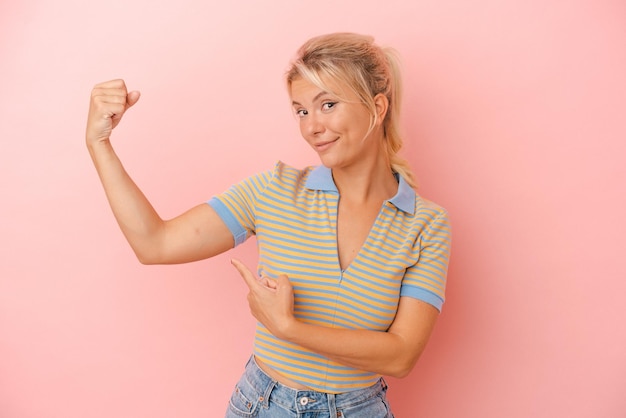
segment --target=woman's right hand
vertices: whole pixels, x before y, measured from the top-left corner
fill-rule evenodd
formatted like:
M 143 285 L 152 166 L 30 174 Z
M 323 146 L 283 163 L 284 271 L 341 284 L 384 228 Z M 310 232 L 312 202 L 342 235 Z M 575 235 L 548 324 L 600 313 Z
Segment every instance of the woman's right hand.
M 159 216 L 146 197 L 129 176 L 108 140 L 112 131 L 119 123 L 125 112 L 138 101 L 140 95 L 138 91 L 128 92 L 124 80 L 119 79 L 97 84 L 92 90 L 86 132 L 87 146 L 111 207 L 121 229 L 140 261 L 146 264 L 173 264 L 190 262 L 208 258 L 234 247 L 234 240 L 230 231 L 219 215 L 205 202 L 172 219 L 165 221 Z
M 139 91 L 134 91 L 128 92 L 124 80 L 117 79 L 97 84 L 92 90 L 89 110 L 87 122 L 86 139 L 88 145 L 93 145 L 99 142 L 108 140 L 112 131 L 119 123 L 126 110 L 135 104 L 139 99 L 140 95 Z

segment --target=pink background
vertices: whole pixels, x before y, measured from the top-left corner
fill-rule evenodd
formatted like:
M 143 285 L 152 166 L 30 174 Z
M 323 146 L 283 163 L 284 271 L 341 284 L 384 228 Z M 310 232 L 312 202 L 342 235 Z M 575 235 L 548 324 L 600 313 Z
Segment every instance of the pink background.
M 278 158 L 298 167 L 319 162 L 304 144 L 290 113 L 282 75 L 296 48 L 310 36 L 331 31 L 354 31 L 374 34 L 381 43 L 395 46 L 403 56 L 406 86 L 405 113 L 406 152 L 421 183 L 420 192 L 449 209 L 455 230 L 446 306 L 430 343 L 414 372 L 403 381 L 390 379 L 392 401 L 397 417 L 626 417 L 625 235 L 626 129 L 626 3 L 620 0 L 330 1 L 211 2 L 195 0 L 161 1 L 3 1 L 0 7 L 0 240 L 0 415 L 4 418 L 219 417 L 250 353 L 254 322 L 247 309 L 245 286 L 227 261 L 234 255 L 253 265 L 256 258 L 253 240 L 225 256 L 183 266 L 140 266 L 114 222 L 83 142 L 89 92 L 95 83 L 120 76 L 144 94 L 117 130 L 114 143 L 128 170 L 164 217 L 169 217 L 211 197 L 239 179 L 272 166 Z

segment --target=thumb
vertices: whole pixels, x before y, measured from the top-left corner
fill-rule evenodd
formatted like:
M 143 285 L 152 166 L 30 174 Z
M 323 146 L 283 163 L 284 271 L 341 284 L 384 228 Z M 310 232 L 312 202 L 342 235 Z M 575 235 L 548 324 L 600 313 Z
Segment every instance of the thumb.
M 275 290 L 277 289 L 277 285 L 276 281 L 270 278 L 266 277 L 262 277 L 258 279 L 258 282 L 262 284 L 265 287 L 269 289 Z
M 277 288 L 278 287 L 288 287 L 288 288 L 292 287 L 291 283 L 287 275 L 283 274 L 280 274 L 276 279 Z
M 140 96 L 140 92 L 138 91 L 133 91 L 127 94 L 127 108 L 128 108 L 134 105 L 139 100 Z

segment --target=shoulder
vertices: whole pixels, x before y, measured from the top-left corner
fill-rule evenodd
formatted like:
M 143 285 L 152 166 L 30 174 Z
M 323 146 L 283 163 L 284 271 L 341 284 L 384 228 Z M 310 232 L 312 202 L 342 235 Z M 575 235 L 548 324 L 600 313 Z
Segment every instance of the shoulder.
M 428 199 L 427 199 L 416 193 L 415 198 L 415 212 L 417 216 L 422 215 L 422 216 L 427 215 L 438 217 L 436 216 L 447 216 L 447 210 L 440 205 Z
M 273 170 L 273 173 L 278 176 L 299 177 L 304 176 L 308 176 L 317 166 L 307 166 L 303 168 L 297 168 L 290 165 L 280 160 L 275 163 Z
M 282 187 L 295 188 L 302 188 L 306 183 L 306 181 L 310 175 L 316 168 L 315 166 L 309 166 L 302 168 L 296 168 L 281 161 L 277 161 L 270 175 L 271 179 L 271 183 L 279 185 Z
M 445 251 L 449 252 L 449 248 L 452 236 L 452 228 L 448 212 L 445 208 L 430 200 L 417 196 L 416 199 L 416 215 L 415 220 L 419 227 L 420 231 L 419 233 L 421 244 L 436 244 L 445 247 Z
M 438 234 L 450 235 L 451 231 L 451 227 L 450 218 L 447 210 L 440 205 L 430 200 L 423 197 L 416 193 L 415 202 L 415 214 L 413 219 L 416 225 L 419 225 L 419 229 L 423 232 L 436 232 Z
M 237 183 L 233 184 L 231 189 L 252 189 L 258 193 L 262 193 L 265 189 L 274 185 L 279 185 L 284 186 L 288 184 L 296 184 L 307 178 L 310 173 L 316 167 L 307 167 L 303 169 L 297 169 L 281 161 L 277 161 L 273 167 L 269 169 L 255 173 Z

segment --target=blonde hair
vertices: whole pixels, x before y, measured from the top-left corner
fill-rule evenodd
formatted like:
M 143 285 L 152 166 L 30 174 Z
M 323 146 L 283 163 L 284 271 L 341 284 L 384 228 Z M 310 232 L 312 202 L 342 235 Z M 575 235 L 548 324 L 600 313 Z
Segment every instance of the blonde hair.
M 288 88 L 294 80 L 301 77 L 314 84 L 321 89 L 342 97 L 338 92 L 334 92 L 323 82 L 324 78 L 334 80 L 347 87 L 357 96 L 370 112 L 370 132 L 375 125 L 378 119 L 374 98 L 377 94 L 382 94 L 387 98 L 389 106 L 383 122 L 385 147 L 392 171 L 399 173 L 411 187 L 416 187 L 416 181 L 407 161 L 398 155 L 403 143 L 400 133 L 399 124 L 401 97 L 401 80 L 399 62 L 396 52 L 390 48 L 382 48 L 374 43 L 374 37 L 351 33 L 333 33 L 312 38 L 301 46 L 286 75 Z

